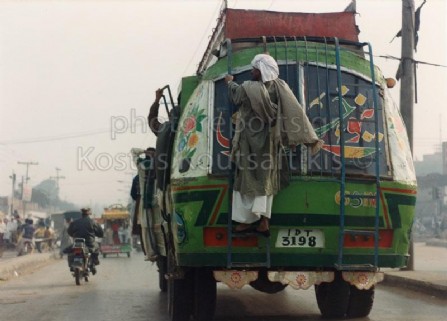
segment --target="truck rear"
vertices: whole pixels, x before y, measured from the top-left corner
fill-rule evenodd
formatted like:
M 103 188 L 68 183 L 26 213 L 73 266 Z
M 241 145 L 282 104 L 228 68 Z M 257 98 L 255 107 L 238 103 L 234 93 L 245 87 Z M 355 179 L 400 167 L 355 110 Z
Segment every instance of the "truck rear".
M 397 107 L 392 101 L 386 79 L 374 64 L 371 44 L 359 42 L 353 13 L 309 14 L 238 10 L 228 8 L 223 11 L 196 75 L 183 78 L 179 102 L 171 113 L 171 131 L 159 137 L 157 154 L 167 153 L 169 166 L 157 170 L 157 181 L 163 176 L 163 183 L 156 194 L 159 206 L 155 208 L 150 229 L 161 255 L 158 261 L 161 291 L 168 291 L 169 314 L 172 321 L 193 320 L 212 321 L 216 300 L 216 282 L 221 282 L 232 288 L 239 289 L 246 285 L 267 293 L 276 293 L 289 286 L 294 289 L 315 289 L 318 306 L 323 317 L 363 317 L 368 315 L 373 305 L 375 285 L 384 278 L 380 268 L 400 268 L 406 265 L 416 197 L 416 180 L 406 130 Z M 286 81 L 303 107 L 320 139 L 324 141 L 322 150 L 313 157 L 304 145 L 294 150 L 287 149 L 283 161 L 287 165 L 290 185 L 274 196 L 269 236 L 253 232 L 234 233 L 231 206 L 233 167 L 229 157 L 234 128 L 232 118 L 235 107 L 230 104 L 224 80 L 225 74 L 233 74 L 237 82 L 250 79 L 251 59 L 257 54 L 266 52 L 273 56 L 279 65 L 280 77 Z

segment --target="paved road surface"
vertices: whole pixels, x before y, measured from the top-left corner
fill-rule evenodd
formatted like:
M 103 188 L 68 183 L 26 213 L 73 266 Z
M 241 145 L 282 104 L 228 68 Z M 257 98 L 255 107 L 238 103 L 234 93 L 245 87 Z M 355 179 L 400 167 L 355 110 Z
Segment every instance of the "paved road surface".
M 158 290 L 158 277 L 155 265 L 145 262 L 140 254 L 133 253 L 130 259 L 124 256 L 102 259 L 98 275 L 94 276 L 89 283 L 76 286 L 73 277 L 69 274 L 65 260 L 53 261 L 35 272 L 0 284 L 0 321 L 116 321 L 120 320 L 141 321 L 168 321 L 166 314 L 166 295 Z M 218 297 L 215 321 L 288 321 L 297 320 L 322 321 L 318 310 L 313 289 L 296 291 L 288 288 L 284 291 L 275 295 L 264 294 L 247 287 L 239 291 L 218 285 Z M 356 320 L 383 321 L 419 321 L 444 320 L 447 313 L 447 301 L 430 296 L 385 286 L 378 286 L 375 303 L 370 317 Z

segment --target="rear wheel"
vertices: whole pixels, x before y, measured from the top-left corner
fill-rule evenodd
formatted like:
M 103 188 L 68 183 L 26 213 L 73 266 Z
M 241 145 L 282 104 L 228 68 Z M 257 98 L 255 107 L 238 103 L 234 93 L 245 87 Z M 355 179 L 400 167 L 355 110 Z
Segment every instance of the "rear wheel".
M 330 283 L 322 283 L 319 285 L 315 285 L 315 290 L 317 302 L 320 311 L 323 317 L 330 318 L 337 318 L 344 317 L 348 310 L 350 285 L 344 281 L 340 272 L 336 272 L 335 275 L 334 281 Z
M 193 317 L 194 321 L 208 321 L 213 319 L 215 311 L 216 303 L 216 295 L 217 291 L 216 286 L 216 282 L 214 278 L 212 270 L 207 268 L 196 268 L 194 272 L 194 306 Z
M 80 279 L 81 277 L 79 268 L 75 268 L 74 274 L 76 286 L 77 284 L 79 287 L 80 283 Z
M 360 290 L 355 287 L 351 285 L 350 287 L 349 304 L 347 312 L 347 316 L 351 318 L 358 318 L 368 316 L 372 308 L 374 300 L 374 294 L 375 290 L 374 287 L 367 290 Z
M 187 273 L 184 279 L 169 280 L 168 284 L 168 294 L 169 300 L 168 305 L 170 321 L 189 321 L 190 317 L 192 313 L 192 293 L 193 295 L 192 286 L 192 281 L 191 273 Z
M 193 275 L 192 271 L 186 271 L 183 279 L 175 279 L 172 277 L 168 279 L 168 303 L 169 321 L 189 321 L 191 315 L 193 310 L 192 306 L 193 286 Z M 173 254 L 169 254 L 168 263 L 168 270 L 171 275 L 175 275 L 176 269 Z
M 159 287 L 162 292 L 166 292 L 168 289 L 168 282 L 166 278 L 167 268 L 167 258 L 161 255 L 157 261 L 157 264 L 159 276 Z

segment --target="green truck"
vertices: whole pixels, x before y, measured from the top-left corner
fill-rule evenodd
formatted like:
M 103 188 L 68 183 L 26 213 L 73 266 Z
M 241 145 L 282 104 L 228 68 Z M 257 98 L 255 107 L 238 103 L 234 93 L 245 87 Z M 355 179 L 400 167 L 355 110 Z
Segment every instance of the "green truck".
M 238 290 L 247 285 L 267 293 L 276 293 L 289 286 L 294 289 L 314 288 L 319 309 L 324 317 L 363 317 L 369 314 L 373 305 L 375 285 L 384 278 L 380 268 L 402 268 L 407 264 L 417 187 L 407 133 L 398 108 L 391 98 L 389 84 L 373 61 L 372 46 L 359 41 L 353 12 L 320 14 L 292 13 L 232 9 L 224 8 L 196 74 L 182 79 L 178 102 L 174 101 L 170 92 L 165 97 L 166 106 L 172 106 L 169 131 L 158 135 L 157 157 L 166 160 L 156 162 L 156 190 L 155 205 L 150 216 L 150 237 L 160 255 L 158 261 L 160 290 L 167 292 L 169 318 L 173 321 L 197 320 L 208 321 L 213 319 L 216 300 L 216 283 L 220 282 Z M 286 153 L 290 170 L 290 185 L 274 196 L 270 229 L 271 235 L 267 237 L 256 233 L 234 234 L 231 216 L 233 166 L 229 158 L 233 128 L 231 118 L 235 107 L 230 104 L 224 78 L 226 74 L 233 74 L 237 83 L 250 79 L 251 61 L 256 54 L 267 52 L 273 56 L 279 65 L 280 77 L 286 81 L 303 107 L 320 139 L 324 141 L 322 149 L 316 156 L 311 156 L 304 145 Z

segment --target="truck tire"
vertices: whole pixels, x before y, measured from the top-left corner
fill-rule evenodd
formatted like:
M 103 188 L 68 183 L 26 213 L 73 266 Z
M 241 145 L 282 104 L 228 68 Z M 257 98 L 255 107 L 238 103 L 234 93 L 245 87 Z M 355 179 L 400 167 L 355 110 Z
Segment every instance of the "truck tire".
M 193 311 L 193 300 L 192 298 L 194 293 L 193 288 L 194 274 L 190 271 L 186 271 L 183 279 L 176 279 L 171 276 L 168 280 L 168 305 L 169 321 L 189 321 L 191 315 Z M 168 270 L 171 275 L 174 275 L 176 270 L 174 260 L 171 253 L 169 254 L 168 261 Z
M 373 287 L 367 290 L 360 290 L 355 287 L 351 285 L 350 288 L 349 303 L 347 311 L 347 316 L 351 318 L 359 318 L 368 316 L 373 306 L 375 289 Z
M 168 305 L 170 321 L 189 321 L 192 313 L 192 294 L 193 296 L 192 277 L 186 274 L 184 279 L 176 279 L 169 280 L 168 293 L 169 300 Z
M 157 264 L 159 276 L 159 287 L 162 292 L 166 292 L 168 288 L 168 282 L 165 276 L 166 276 L 167 270 L 167 258 L 161 255 L 157 261 Z
M 196 268 L 194 272 L 194 306 L 193 317 L 194 321 L 208 321 L 213 320 L 215 312 L 216 305 L 217 287 L 216 281 L 214 278 L 212 270 L 207 268 Z
M 324 282 L 319 285 L 315 285 L 315 290 L 317 302 L 320 311 L 323 317 L 328 318 L 340 318 L 345 316 L 347 312 L 348 308 L 349 301 L 350 285 L 346 282 L 343 279 L 340 272 L 335 272 L 335 277 L 333 282 L 329 283 Z

